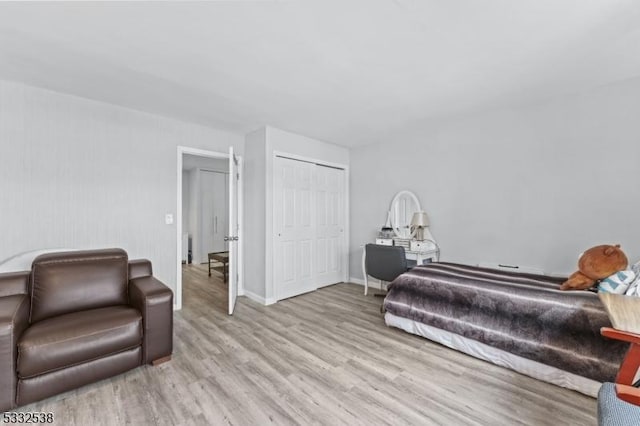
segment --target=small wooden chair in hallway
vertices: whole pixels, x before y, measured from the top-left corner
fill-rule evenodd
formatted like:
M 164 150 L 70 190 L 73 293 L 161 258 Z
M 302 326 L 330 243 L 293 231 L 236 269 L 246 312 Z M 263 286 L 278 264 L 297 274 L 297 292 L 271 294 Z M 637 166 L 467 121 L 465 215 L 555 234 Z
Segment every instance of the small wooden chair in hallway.
M 228 274 L 228 270 L 229 252 L 227 251 L 222 252 L 208 253 L 208 275 L 211 276 L 211 271 L 216 270 L 222 273 L 224 282 L 227 282 Z M 212 261 L 222 263 L 222 266 L 212 266 Z

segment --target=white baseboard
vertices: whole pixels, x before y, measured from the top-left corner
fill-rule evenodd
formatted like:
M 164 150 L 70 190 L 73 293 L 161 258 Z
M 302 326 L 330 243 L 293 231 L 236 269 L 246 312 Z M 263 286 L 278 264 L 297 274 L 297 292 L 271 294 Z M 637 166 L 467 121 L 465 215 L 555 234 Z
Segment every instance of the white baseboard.
M 245 289 L 244 292 L 244 296 L 254 301 L 263 305 L 265 305 L 265 298 L 250 291 Z
M 250 291 L 245 289 L 244 292 L 244 296 L 256 302 L 266 306 L 271 305 L 277 302 L 277 300 L 270 298 L 265 299 L 265 298 Z

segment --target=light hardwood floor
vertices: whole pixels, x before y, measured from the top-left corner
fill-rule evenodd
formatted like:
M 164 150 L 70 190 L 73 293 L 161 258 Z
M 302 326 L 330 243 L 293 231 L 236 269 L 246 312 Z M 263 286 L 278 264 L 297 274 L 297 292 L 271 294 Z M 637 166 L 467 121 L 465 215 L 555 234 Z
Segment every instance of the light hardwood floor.
M 577 393 L 538 381 L 465 355 L 385 325 L 379 310 L 381 299 L 363 295 L 361 285 L 339 284 L 266 307 L 240 297 L 233 317 L 226 316 L 227 298 L 226 285 L 216 276 L 209 278 L 205 265 L 184 266 L 184 307 L 175 317 L 175 342 L 173 360 L 158 367 L 145 366 L 117 377 L 24 407 L 20 411 L 55 412 L 56 424 L 65 425 L 126 424 L 193 425 L 337 424 L 490 425 L 595 425 L 596 400 Z

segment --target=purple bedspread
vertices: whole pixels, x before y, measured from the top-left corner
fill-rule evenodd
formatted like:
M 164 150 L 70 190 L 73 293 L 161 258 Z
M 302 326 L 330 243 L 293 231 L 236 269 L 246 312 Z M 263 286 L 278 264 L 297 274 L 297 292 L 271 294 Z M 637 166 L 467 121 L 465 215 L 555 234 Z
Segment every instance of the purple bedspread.
M 399 277 L 391 284 L 383 307 L 392 314 L 446 330 L 529 359 L 598 381 L 613 381 L 629 344 L 610 340 L 600 336 L 600 328 L 611 325 L 603 306 L 596 293 L 589 291 L 559 291 L 559 285 L 565 279 L 539 275 L 514 273 L 449 263 L 434 263 L 417 267 Z

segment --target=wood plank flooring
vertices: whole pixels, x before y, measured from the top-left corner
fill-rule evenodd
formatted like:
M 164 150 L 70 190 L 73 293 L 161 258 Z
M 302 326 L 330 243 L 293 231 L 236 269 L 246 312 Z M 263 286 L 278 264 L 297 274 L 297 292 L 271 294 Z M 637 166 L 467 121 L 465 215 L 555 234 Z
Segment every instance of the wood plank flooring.
M 227 291 L 219 273 L 208 278 L 206 265 L 184 266 L 184 307 L 175 316 L 175 345 L 173 360 L 157 367 L 145 366 L 119 376 L 21 408 L 21 411 L 55 412 L 56 425 L 264 425 L 268 424 L 359 425 L 391 424 L 396 425 L 595 425 L 596 400 L 575 392 L 544 383 L 476 359 L 399 330 L 386 327 L 379 311 L 381 299 L 363 295 L 363 287 L 351 284 L 338 284 L 266 307 L 240 297 L 233 317 L 226 316 Z

